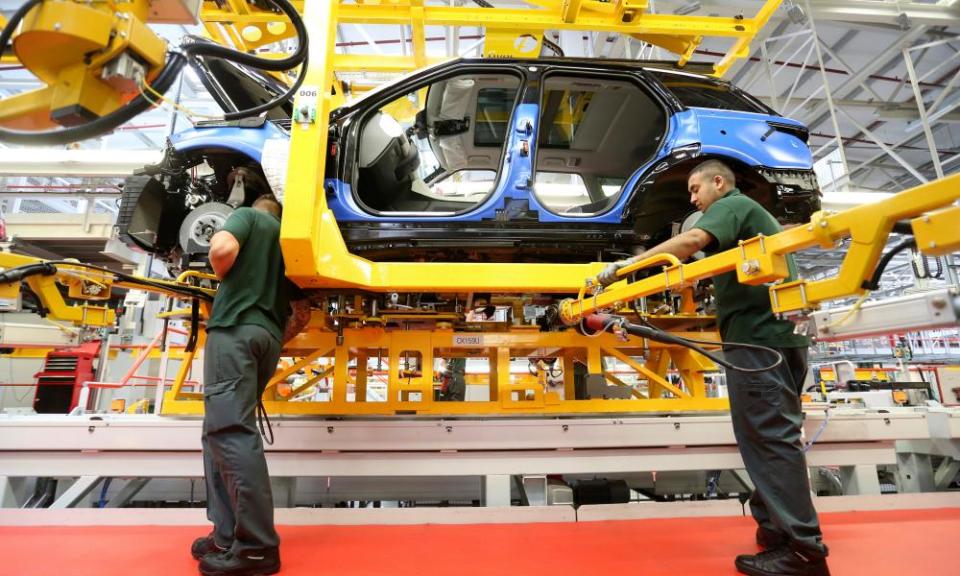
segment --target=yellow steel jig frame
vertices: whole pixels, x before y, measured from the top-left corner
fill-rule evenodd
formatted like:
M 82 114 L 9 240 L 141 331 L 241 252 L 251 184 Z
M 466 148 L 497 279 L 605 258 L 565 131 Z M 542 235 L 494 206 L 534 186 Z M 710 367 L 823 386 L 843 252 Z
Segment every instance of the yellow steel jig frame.
M 543 333 L 533 330 L 458 333 L 450 330 L 405 330 L 389 331 L 377 328 L 354 328 L 339 333 L 309 330 L 292 341 L 284 351 L 297 360 L 279 370 L 264 394 L 264 405 L 271 414 L 324 415 L 466 415 L 499 416 L 540 414 L 547 415 L 601 413 L 719 411 L 727 409 L 726 398 L 709 397 L 703 373 L 717 370 L 710 360 L 687 349 L 632 338 L 624 342 L 608 334 L 590 337 L 572 331 Z M 486 359 L 490 374 L 477 376 L 486 386 L 481 400 L 435 401 L 434 358 L 446 358 L 465 357 Z M 554 389 L 533 378 L 510 373 L 510 359 L 539 356 L 559 358 L 562 363 L 562 382 Z M 182 378 L 177 381 L 162 404 L 164 414 L 199 414 L 204 409 L 196 394 L 182 391 Z M 609 393 L 575 401 L 576 361 L 586 366 L 583 377 L 589 372 L 605 382 L 591 385 L 593 391 L 606 387 Z M 619 358 L 645 383 L 635 388 L 603 366 L 603 357 Z M 307 375 L 291 389 L 285 390 L 279 385 L 300 371 Z M 676 384 L 669 376 L 671 361 L 683 383 Z M 368 365 L 376 359 L 381 368 L 375 377 Z M 705 334 L 681 332 L 676 334 L 703 338 Z M 412 370 L 404 364 L 413 359 Z
M 311 39 L 310 66 L 294 106 L 310 121 L 293 123 L 281 242 L 289 277 L 303 287 L 336 291 L 524 294 L 529 293 L 570 294 L 562 306 L 562 318 L 570 324 L 594 311 L 616 309 L 640 296 L 668 290 L 684 294 L 682 311 L 661 321 L 674 334 L 716 340 L 716 334 L 699 331 L 713 320 L 690 311 L 690 282 L 736 269 L 742 282 L 757 284 L 785 278 L 785 254 L 818 244 L 831 247 L 839 238 L 850 237 L 851 247 L 837 278 L 776 285 L 771 293 L 777 312 L 812 310 L 821 300 L 859 294 L 861 282 L 873 271 L 894 222 L 910 217 L 920 250 L 936 255 L 960 248 L 960 209 L 951 206 L 960 196 L 960 175 L 929 183 L 876 204 L 835 215 L 818 214 L 811 223 L 771 237 L 753 239 L 730 251 L 686 266 L 668 258 L 665 272 L 647 279 L 602 290 L 590 282 L 604 264 L 559 264 L 374 262 L 349 253 L 325 197 L 323 182 L 329 113 L 335 95 L 320 87 L 330 86 L 342 56 L 335 54 L 336 26 L 341 22 L 414 24 L 414 42 L 422 47 L 424 25 L 490 25 L 500 30 L 601 29 L 671 38 L 681 44 L 703 35 L 735 37 L 735 49 L 717 66 L 720 73 L 729 59 L 744 55 L 749 40 L 780 2 L 768 1 L 755 19 L 677 17 L 645 13 L 647 2 L 543 1 L 536 10 L 492 9 L 428 6 L 419 1 L 342 4 L 336 0 L 312 0 L 303 7 Z M 353 415 L 483 415 L 678 412 L 726 409 L 726 399 L 712 397 L 705 375 L 716 368 L 705 357 L 687 349 L 631 337 L 621 340 L 611 334 L 585 336 L 574 331 L 542 332 L 535 327 L 470 324 L 439 314 L 395 315 L 393 323 L 377 318 L 333 316 L 315 310 L 310 326 L 284 348 L 292 362 L 278 370 L 263 399 L 271 413 Z M 435 401 L 435 358 L 485 358 L 490 369 L 482 399 L 459 402 Z M 238 1 L 227 0 L 231 13 L 205 2 L 205 21 L 230 23 L 218 29 L 233 42 L 250 40 L 229 28 L 261 23 L 268 27 L 274 17 Z M 195 414 L 202 411 L 201 395 L 183 389 L 193 356 L 188 356 L 163 404 L 164 414 Z M 557 358 L 564 368 L 558 386 L 510 372 L 511 358 Z M 88 322 L 90 312 L 65 306 L 49 307 L 61 318 L 98 325 L 113 322 L 108 310 L 96 322 Z M 31 277 L 53 302 L 60 296 L 51 278 Z M 627 377 L 606 369 L 603 358 L 614 358 L 632 371 Z M 9 255 L 0 255 L 0 266 L 20 265 Z M 425 63 L 415 48 L 410 67 Z M 637 265 L 664 264 L 662 259 Z
M 542 333 L 519 329 L 496 333 L 370 329 L 360 326 L 333 332 L 315 328 L 298 337 L 287 350 L 300 359 L 277 375 L 265 398 L 271 411 L 289 413 L 354 414 L 449 414 L 586 413 L 725 409 L 725 400 L 707 397 L 704 373 L 715 369 L 704 357 L 684 349 L 633 340 L 620 343 L 607 334 L 594 339 L 571 332 Z M 625 290 L 583 295 L 584 279 L 596 275 L 601 264 L 557 265 L 373 262 L 349 253 L 322 190 L 328 120 L 332 95 L 315 87 L 330 85 L 336 65 L 334 42 L 342 10 L 355 10 L 332 0 L 310 1 L 304 14 L 312 37 L 327 41 L 311 43 L 311 67 L 295 107 L 316 109 L 316 123 L 293 124 L 290 163 L 285 191 L 286 215 L 282 223 L 281 240 L 289 276 L 302 286 L 333 289 L 354 288 L 370 292 L 400 291 L 525 293 L 530 292 L 581 293 L 579 301 L 568 301 L 562 310 L 567 321 L 604 306 L 615 306 L 634 297 Z M 872 268 L 895 220 L 949 205 L 957 198 L 956 178 L 908 192 L 886 203 L 860 209 L 853 217 L 827 216 L 810 226 L 783 233 L 794 242 L 783 246 L 783 253 L 819 243 L 825 244 L 853 229 L 854 243 L 865 245 L 850 251 L 849 258 L 858 265 L 824 298 L 855 294 L 860 290 L 846 278 Z M 641 284 L 645 294 L 683 287 L 698 274 L 703 278 L 727 271 L 743 261 L 742 277 L 756 284 L 784 276 L 782 257 L 768 250 L 769 238 L 745 242 L 738 253 L 718 256 L 688 267 L 672 261 L 667 273 Z M 488 400 L 475 402 L 433 402 L 433 361 L 434 357 L 485 356 L 489 363 Z M 572 400 L 575 359 L 586 363 L 588 376 L 617 384 L 618 376 L 604 372 L 602 357 L 610 355 L 635 370 L 638 379 L 646 382 L 646 391 L 628 399 Z M 564 358 L 564 396 L 522 383 L 509 383 L 509 358 L 532 355 Z M 386 390 L 381 402 L 368 402 L 368 360 L 375 355 L 386 359 Z M 951 216 L 933 215 L 930 227 L 940 243 L 955 248 L 956 241 L 945 238 L 958 233 L 943 224 Z M 300 370 L 307 372 L 307 378 L 285 396 L 278 393 L 281 381 Z M 410 7 L 388 4 L 369 7 L 369 14 L 409 13 Z M 179 404 L 174 396 L 164 409 L 189 412 L 198 408 Z M 666 377 L 672 363 L 683 378 L 678 386 Z M 300 402 L 313 387 L 322 401 Z M 413 356 L 416 370 L 402 370 L 401 362 Z M 873 236 L 862 231 L 860 222 L 876 227 Z M 781 290 L 805 291 L 802 283 Z M 332 377 L 332 385 L 320 390 L 322 382 Z

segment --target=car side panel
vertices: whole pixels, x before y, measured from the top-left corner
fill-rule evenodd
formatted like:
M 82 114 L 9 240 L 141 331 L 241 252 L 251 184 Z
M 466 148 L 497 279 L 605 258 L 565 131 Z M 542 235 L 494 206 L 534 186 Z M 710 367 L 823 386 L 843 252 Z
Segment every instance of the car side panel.
M 761 166 L 769 168 L 811 170 L 813 161 L 812 154 L 808 146 L 798 137 L 771 128 L 767 121 L 804 126 L 795 120 L 755 113 L 695 108 L 689 109 L 697 116 L 702 147 L 701 153 L 707 155 L 716 155 L 730 157 L 752 166 Z
M 439 217 L 380 215 L 370 214 L 361 209 L 355 200 L 349 185 L 339 180 L 328 180 L 328 185 L 332 185 L 337 193 L 328 198 L 328 204 L 338 221 L 347 222 L 361 221 L 390 222 L 465 222 L 500 219 L 507 219 L 527 210 L 526 200 L 531 197 L 530 182 L 532 171 L 532 153 L 523 153 L 523 141 L 527 141 L 528 147 L 536 138 L 536 124 L 539 106 L 535 104 L 523 103 L 515 107 L 499 179 L 495 191 L 479 205 L 462 214 Z M 528 124 L 532 127 L 528 133 L 526 128 Z M 528 208 L 534 209 L 533 201 Z
M 266 122 L 259 128 L 219 127 L 197 128 L 178 133 L 170 137 L 171 141 L 178 152 L 184 152 L 204 148 L 216 148 L 233 150 L 243 154 L 258 162 L 262 162 L 262 152 L 266 141 L 271 138 L 288 138 L 287 134 L 270 122 Z

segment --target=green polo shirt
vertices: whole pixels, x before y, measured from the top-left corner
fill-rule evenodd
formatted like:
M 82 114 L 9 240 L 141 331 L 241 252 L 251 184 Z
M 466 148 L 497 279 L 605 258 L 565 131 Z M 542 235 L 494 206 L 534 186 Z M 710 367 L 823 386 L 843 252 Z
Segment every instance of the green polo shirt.
M 735 270 L 713 277 L 717 301 L 719 329 L 723 341 L 746 343 L 785 348 L 808 347 L 810 343 L 808 337 L 795 334 L 793 322 L 779 319 L 772 313 L 768 287 L 764 285 L 755 286 L 739 283 Z M 737 246 L 739 240 L 745 240 L 761 234 L 769 236 L 782 231 L 779 222 L 758 203 L 734 188 L 711 205 L 694 226 L 708 232 L 715 240 L 704 250 L 709 254 L 720 252 Z M 797 271 L 792 256 L 787 257 L 791 280 L 796 279 Z
M 240 244 L 240 250 L 232 267 L 220 284 L 215 299 L 207 328 L 225 328 L 240 325 L 257 325 L 266 329 L 278 340 L 282 340 L 283 330 L 289 315 L 289 303 L 296 287 L 285 277 L 285 269 L 279 242 L 280 219 L 269 213 L 243 206 L 232 213 L 222 228 L 232 234 Z

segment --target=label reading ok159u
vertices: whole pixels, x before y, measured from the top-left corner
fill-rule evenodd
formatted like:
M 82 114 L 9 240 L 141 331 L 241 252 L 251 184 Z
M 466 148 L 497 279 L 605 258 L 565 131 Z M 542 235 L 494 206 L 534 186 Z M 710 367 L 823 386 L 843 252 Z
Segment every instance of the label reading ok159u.
M 483 346 L 483 334 L 454 334 L 452 345 L 454 347 L 474 347 Z

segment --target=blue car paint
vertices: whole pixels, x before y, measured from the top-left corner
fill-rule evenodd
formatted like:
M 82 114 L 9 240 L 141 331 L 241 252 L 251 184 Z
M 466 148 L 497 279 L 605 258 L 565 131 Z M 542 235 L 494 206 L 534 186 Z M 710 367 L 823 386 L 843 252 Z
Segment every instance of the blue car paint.
M 762 166 L 770 168 L 793 169 L 811 169 L 813 161 L 811 150 L 798 138 L 783 132 L 772 130 L 767 120 L 804 127 L 801 123 L 793 120 L 756 113 L 742 112 L 708 109 L 692 109 L 698 119 L 702 154 L 721 155 L 739 160 L 750 166 Z
M 229 149 L 243 154 L 258 162 L 262 162 L 262 153 L 265 143 L 268 139 L 277 137 L 290 138 L 287 134 L 275 125 L 266 121 L 260 128 L 220 127 L 205 127 L 190 129 L 171 136 L 171 141 L 175 149 L 180 153 L 203 148 L 214 148 Z
M 339 222 L 465 222 L 491 220 L 501 211 L 523 206 L 517 201 L 528 200 L 527 209 L 536 213 L 539 223 L 599 223 L 620 224 L 624 210 L 639 182 L 648 172 L 651 167 L 664 159 L 676 148 L 697 143 L 701 143 L 701 154 L 725 156 L 738 160 L 750 166 L 785 169 L 812 170 L 812 153 L 798 137 L 770 129 L 767 120 L 804 127 L 801 123 L 791 119 L 763 114 L 698 108 L 693 108 L 671 115 L 664 140 L 656 156 L 639 168 L 626 182 L 624 189 L 615 203 L 603 213 L 586 216 L 556 214 L 542 205 L 532 191 L 532 161 L 537 140 L 539 105 L 528 103 L 516 107 L 496 190 L 481 203 L 465 213 L 446 216 L 379 216 L 368 213 L 358 205 L 350 185 L 338 179 L 326 179 L 327 189 L 334 191 L 327 204 Z M 264 144 L 270 138 L 289 137 L 283 130 L 268 122 L 258 128 L 220 127 L 196 128 L 179 133 L 171 137 L 175 150 L 182 152 L 203 148 L 216 148 L 233 150 L 261 163 Z M 525 155 L 520 151 L 524 140 L 529 144 L 530 153 Z M 528 133 L 527 123 L 533 128 Z

